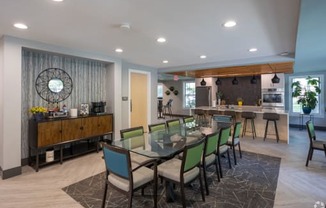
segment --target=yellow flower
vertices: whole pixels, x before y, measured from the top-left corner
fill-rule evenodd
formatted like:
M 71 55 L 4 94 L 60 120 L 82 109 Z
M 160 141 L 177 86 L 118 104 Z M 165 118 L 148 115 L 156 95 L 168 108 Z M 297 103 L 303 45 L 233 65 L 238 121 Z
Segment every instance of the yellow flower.
M 33 106 L 30 110 L 30 111 L 32 114 L 41 113 L 46 113 L 47 111 L 47 109 L 41 106 Z

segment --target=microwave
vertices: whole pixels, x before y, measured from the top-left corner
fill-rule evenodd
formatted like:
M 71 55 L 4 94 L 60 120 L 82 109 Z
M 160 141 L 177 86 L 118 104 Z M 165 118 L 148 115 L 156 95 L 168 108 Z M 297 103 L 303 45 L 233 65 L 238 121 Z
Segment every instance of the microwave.
M 266 89 L 262 89 L 262 106 L 265 107 L 279 107 L 284 108 L 285 104 L 284 106 L 284 88 L 268 88 Z

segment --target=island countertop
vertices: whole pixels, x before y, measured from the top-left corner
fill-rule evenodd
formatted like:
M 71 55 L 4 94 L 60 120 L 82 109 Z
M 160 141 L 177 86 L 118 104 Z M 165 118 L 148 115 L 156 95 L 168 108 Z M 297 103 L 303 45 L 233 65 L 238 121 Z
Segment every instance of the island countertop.
M 210 107 L 206 106 L 202 106 L 194 108 L 193 109 L 213 110 L 220 111 L 232 110 L 236 112 L 240 112 L 249 111 L 257 113 L 276 113 L 286 115 L 288 115 L 288 111 L 287 111 L 283 109 L 270 107 L 254 106 L 247 106 L 227 105 L 220 105 L 222 106 Z
M 261 106 L 243 106 L 231 105 L 227 106 L 222 105 L 222 106 L 211 107 L 205 106 L 193 108 L 190 113 L 191 115 L 194 114 L 194 110 L 197 109 L 201 109 L 205 111 L 207 115 L 213 113 L 208 111 L 212 111 L 221 112 L 228 110 L 235 111 L 236 113 L 236 120 L 238 121 L 242 121 L 241 113 L 247 111 L 253 112 L 256 114 L 255 123 L 257 137 L 259 137 L 263 138 L 264 136 L 266 121 L 263 117 L 264 112 L 265 113 L 276 113 L 280 115 L 280 119 L 277 122 L 277 124 L 279 135 L 280 140 L 289 143 L 289 115 L 287 111 L 282 109 L 274 108 L 265 108 Z M 271 121 L 269 127 L 268 132 L 274 134 L 274 127 Z M 266 138 L 275 139 L 275 135 L 268 134 Z M 249 125 L 247 129 L 251 127 Z

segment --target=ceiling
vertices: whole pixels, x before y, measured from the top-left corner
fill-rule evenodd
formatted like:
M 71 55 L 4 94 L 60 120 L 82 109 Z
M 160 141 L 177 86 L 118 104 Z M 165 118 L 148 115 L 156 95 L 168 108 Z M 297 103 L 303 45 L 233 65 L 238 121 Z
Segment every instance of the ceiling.
M 61 2 L 54 2 L 50 0 L 0 0 L 0 36 L 5 35 L 56 45 L 79 50 L 83 50 L 120 58 L 125 61 L 136 64 L 157 68 L 161 71 L 169 71 L 224 66 L 288 61 L 294 58 L 279 55 L 285 52 L 294 53 L 300 5 L 300 0 L 207 0 L 203 1 L 193 0 L 103 0 L 65 0 Z M 13 27 L 15 22 L 22 22 L 30 27 L 26 30 L 20 30 Z M 238 24 L 232 28 L 226 28 L 221 25 L 228 20 L 235 20 Z M 156 39 L 162 36 L 168 40 L 164 43 L 158 43 Z M 124 29 L 119 26 L 124 23 L 130 24 L 130 29 Z M 114 51 L 117 47 L 122 48 L 124 52 L 119 54 Z M 258 52 L 250 53 L 247 49 L 256 47 Z M 200 59 L 199 55 L 206 55 L 207 59 Z M 167 64 L 162 63 L 163 60 L 169 60 Z

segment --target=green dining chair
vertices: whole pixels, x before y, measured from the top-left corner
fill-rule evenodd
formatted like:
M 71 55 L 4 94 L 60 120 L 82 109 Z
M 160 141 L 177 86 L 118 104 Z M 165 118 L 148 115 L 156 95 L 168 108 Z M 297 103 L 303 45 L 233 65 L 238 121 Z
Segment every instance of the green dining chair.
M 183 117 L 183 123 L 187 124 L 185 123 L 191 123 L 195 121 L 195 120 L 194 116 L 185 116 L 187 117 Z
M 201 164 L 202 166 L 204 178 L 205 185 L 206 191 L 206 195 L 209 195 L 209 192 L 207 179 L 206 168 L 210 167 L 211 165 L 215 165 L 216 174 L 217 174 L 218 181 L 220 181 L 220 176 L 218 167 L 218 163 L 216 157 L 218 141 L 218 133 L 214 133 L 207 135 L 205 138 L 204 148 L 202 160 Z
M 217 153 L 218 163 L 219 165 L 220 177 L 223 178 L 223 173 L 221 165 L 221 155 L 225 155 L 226 152 L 228 158 L 229 168 L 232 168 L 230 160 L 229 150 L 229 146 L 227 144 L 228 139 L 230 134 L 231 128 L 232 127 L 222 127 L 219 132 L 218 144 Z
M 124 194 L 128 197 L 128 207 L 132 207 L 132 200 L 134 192 L 147 186 L 153 183 L 153 196 L 154 206 L 152 207 L 157 207 L 157 165 L 155 159 L 150 160 L 146 163 L 135 168 L 132 168 L 129 151 L 125 149 L 113 146 L 107 144 L 103 144 L 103 151 L 106 170 L 105 184 L 102 204 L 102 208 L 104 208 L 106 204 L 106 199 L 108 187 L 109 186 L 120 192 Z M 145 167 L 147 165 L 152 165 L 153 169 Z
M 166 121 L 166 123 L 169 133 L 173 134 L 176 133 L 180 133 L 181 129 L 181 124 L 180 119 L 174 119 Z
M 127 139 L 131 139 L 129 148 L 136 148 L 144 146 L 145 144 L 143 136 L 144 136 L 144 131 L 143 126 L 140 126 L 136 127 L 128 128 L 120 130 L 121 141 L 122 140 Z M 131 156 L 131 160 L 133 163 L 140 164 L 146 163 L 151 158 L 132 152 L 130 154 Z
M 152 124 L 148 125 L 149 131 L 149 133 L 160 131 L 166 131 L 166 125 L 163 121 L 163 123 Z
M 144 130 L 143 126 L 140 126 L 136 127 L 128 128 L 120 130 L 120 133 L 121 139 L 126 139 L 137 136 L 140 136 L 144 134 Z
M 308 166 L 309 160 L 312 160 L 312 158 L 314 150 L 320 150 L 325 152 L 325 157 L 326 155 L 326 151 L 324 147 L 324 146 L 326 143 L 326 141 L 318 140 L 317 141 L 315 132 L 314 128 L 314 125 L 312 121 L 310 120 L 306 122 L 306 125 L 309 137 L 310 145 L 309 144 L 309 149 L 306 162 L 306 166 Z
M 232 136 L 228 138 L 227 145 L 233 150 L 234 164 L 237 165 L 235 149 L 236 146 L 238 146 L 239 150 L 240 158 L 242 158 L 242 154 L 240 144 L 240 136 L 241 126 L 241 122 L 236 122 L 236 124 L 235 124 Z
M 197 179 L 199 180 L 201 193 L 203 202 L 205 200 L 205 196 L 202 182 L 201 175 L 200 165 L 203 152 L 204 142 L 204 138 L 196 143 L 191 144 L 185 146 L 182 160 L 175 158 L 173 158 L 163 163 L 158 166 L 158 175 L 164 179 L 167 187 L 168 187 L 168 183 L 177 184 L 175 185 L 180 185 L 180 189 L 182 201 L 182 204 L 184 208 L 186 207 L 185 192 L 185 185 L 186 185 Z M 169 191 L 171 189 L 166 188 L 166 191 Z

